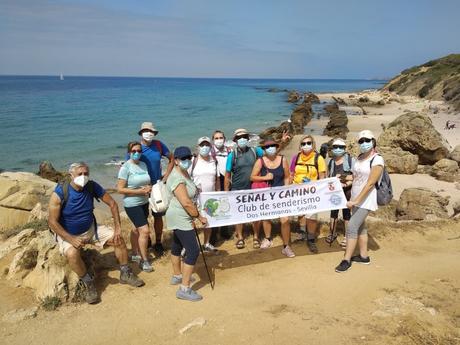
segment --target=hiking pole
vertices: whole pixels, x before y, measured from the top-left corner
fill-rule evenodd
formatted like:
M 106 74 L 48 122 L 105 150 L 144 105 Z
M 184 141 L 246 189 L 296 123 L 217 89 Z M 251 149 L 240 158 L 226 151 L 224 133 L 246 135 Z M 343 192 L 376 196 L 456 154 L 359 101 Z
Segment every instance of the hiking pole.
M 201 243 L 199 237 L 196 227 L 194 227 L 195 232 L 198 242 L 203 259 L 205 266 L 209 281 L 211 285 L 212 291 L 214 288 L 214 284 L 211 278 L 210 274 L 205 257 Z
M 333 220 L 331 232 L 331 241 L 329 243 L 330 247 L 331 247 L 334 240 L 334 237 L 336 228 L 336 224 L 337 218 L 333 218 Z

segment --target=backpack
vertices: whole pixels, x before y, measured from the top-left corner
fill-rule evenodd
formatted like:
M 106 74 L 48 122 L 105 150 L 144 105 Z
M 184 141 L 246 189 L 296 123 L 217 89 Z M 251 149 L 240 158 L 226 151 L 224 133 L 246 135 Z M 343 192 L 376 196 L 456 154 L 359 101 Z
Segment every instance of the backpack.
M 320 154 L 317 152 L 315 152 L 314 163 L 313 165 L 311 164 L 309 164 L 299 163 L 300 153 L 300 151 L 297 155 L 296 159 L 295 166 L 300 165 L 306 166 L 307 168 L 308 173 L 309 171 L 309 166 L 313 166 L 315 167 L 317 173 L 318 179 L 319 177 L 318 161 Z
M 160 141 L 158 140 L 153 140 L 153 142 L 155 145 L 160 154 L 160 156 L 163 156 L 162 146 Z
M 377 191 L 377 203 L 379 206 L 383 206 L 389 204 L 393 198 L 393 192 L 391 180 L 388 172 L 386 168 L 384 166 L 383 170 L 380 183 L 376 181 L 375 187 Z M 373 161 L 376 156 L 375 156 L 371 159 L 370 163 L 370 167 L 372 170 L 372 165 Z
M 333 177 L 336 175 L 335 172 L 335 163 L 334 159 L 331 159 L 328 164 L 328 175 L 329 177 Z M 348 164 L 349 167 L 352 168 L 352 157 L 350 154 L 346 153 L 345 155 L 347 156 Z
M 157 183 L 152 186 L 151 195 L 150 193 L 149 203 L 151 210 L 155 213 L 162 213 L 166 211 L 169 205 L 171 197 L 165 183 L 158 179 Z

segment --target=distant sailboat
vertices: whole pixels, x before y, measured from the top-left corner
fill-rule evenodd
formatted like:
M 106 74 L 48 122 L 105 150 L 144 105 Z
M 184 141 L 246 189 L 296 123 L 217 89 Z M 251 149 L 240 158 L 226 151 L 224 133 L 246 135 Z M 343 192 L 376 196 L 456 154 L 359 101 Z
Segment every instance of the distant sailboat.
M 60 79 L 61 81 L 64 80 L 64 77 L 62 73 L 60 75 Z

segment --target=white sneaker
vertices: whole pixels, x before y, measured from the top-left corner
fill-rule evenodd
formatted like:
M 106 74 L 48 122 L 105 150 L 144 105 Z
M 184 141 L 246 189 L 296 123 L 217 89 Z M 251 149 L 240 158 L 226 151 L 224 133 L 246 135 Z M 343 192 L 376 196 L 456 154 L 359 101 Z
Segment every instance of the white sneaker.
M 283 251 L 281 251 L 283 255 L 288 256 L 286 257 L 291 258 L 295 257 L 295 253 L 292 250 L 288 244 L 286 247 L 281 250 Z
M 272 241 L 266 238 L 262 241 L 260 248 L 263 249 L 267 249 L 271 247 L 272 245 Z
M 208 243 L 203 246 L 203 247 L 204 252 L 213 253 L 217 253 L 218 251 L 219 250 L 212 245 L 213 244 Z

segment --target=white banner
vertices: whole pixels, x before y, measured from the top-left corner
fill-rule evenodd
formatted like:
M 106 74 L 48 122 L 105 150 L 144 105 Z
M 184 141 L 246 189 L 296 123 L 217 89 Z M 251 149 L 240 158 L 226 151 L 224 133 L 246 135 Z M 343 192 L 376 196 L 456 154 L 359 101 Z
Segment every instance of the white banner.
M 210 227 L 215 227 L 290 216 L 295 216 L 316 213 L 329 210 L 346 208 L 346 199 L 339 178 L 334 177 L 302 184 L 295 184 L 287 186 L 269 188 L 224 192 L 212 192 L 200 193 L 199 202 L 202 215 L 206 217 Z

